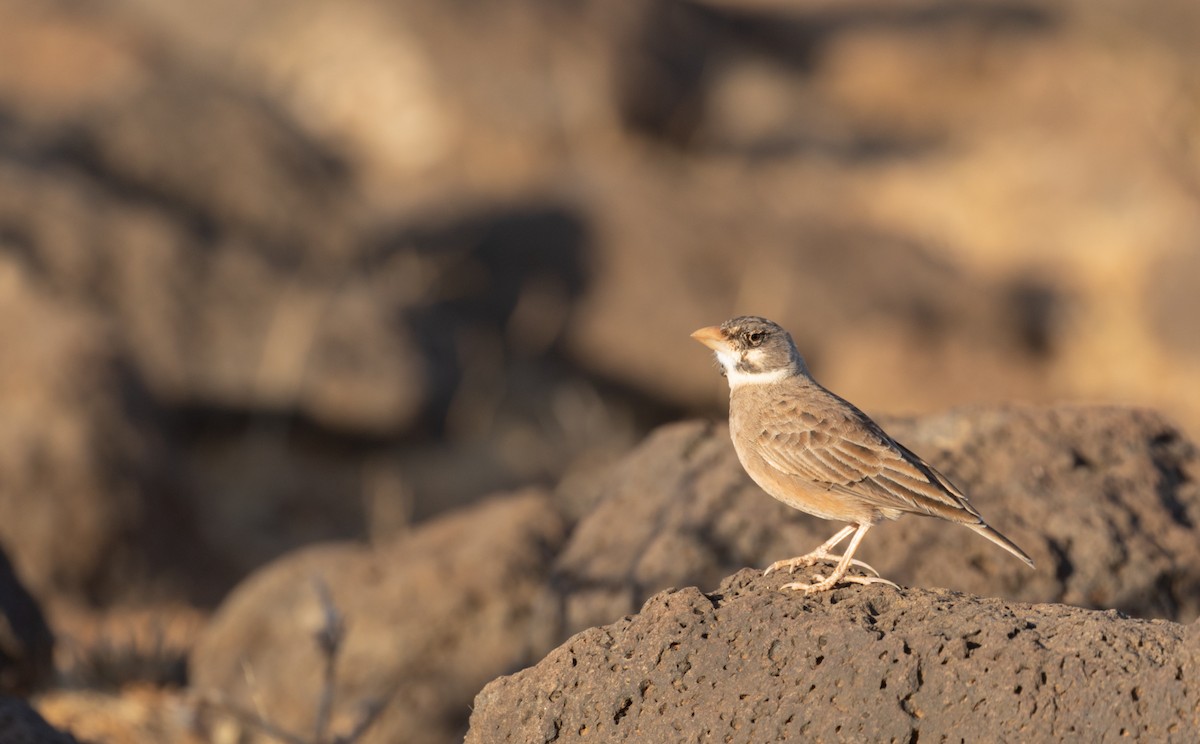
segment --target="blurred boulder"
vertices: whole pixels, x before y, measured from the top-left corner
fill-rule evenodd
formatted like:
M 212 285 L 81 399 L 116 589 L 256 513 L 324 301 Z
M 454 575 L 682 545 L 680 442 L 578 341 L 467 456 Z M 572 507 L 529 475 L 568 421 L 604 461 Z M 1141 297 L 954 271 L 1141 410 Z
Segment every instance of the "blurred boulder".
M 1196 219 L 1195 2 L 1168 0 L 1149 10 L 1090 4 L 847 0 L 815 3 L 694 1 L 473 3 L 287 0 L 86 4 L 0 0 L 0 46 L 13 61 L 0 69 L 0 244 L 51 303 L 91 316 L 108 330 L 105 343 L 160 408 L 166 498 L 171 528 L 157 531 L 168 545 L 188 526 L 191 581 L 210 600 L 255 566 L 311 540 L 359 538 L 415 522 L 493 491 L 585 472 L 665 420 L 718 410 L 725 388 L 686 333 L 743 311 L 769 315 L 793 331 L 816 374 L 870 410 L 930 411 L 974 401 L 1125 400 L 1167 411 L 1195 436 L 1200 365 L 1184 319 L 1195 315 L 1188 277 Z
M 111 327 L 93 313 L 44 290 L 13 257 L 0 252 L 0 407 L 5 412 L 0 422 L 0 537 L 15 567 L 34 593 L 45 597 L 56 591 L 95 596 L 107 593 L 136 559 L 135 538 L 146 514 L 145 495 L 153 442 L 140 427 L 147 419 L 136 378 L 131 377 L 111 338 Z
M 45 283 L 77 303 L 89 305 L 111 320 L 118 340 L 126 344 L 148 385 L 166 401 L 258 410 L 297 410 L 329 426 L 372 433 L 402 429 L 414 419 L 422 403 L 421 369 L 396 318 L 411 296 L 395 292 L 395 265 L 364 265 L 357 245 L 371 223 L 356 201 L 354 174 L 334 146 L 305 133 L 274 100 L 223 72 L 224 67 L 198 65 L 177 49 L 163 49 L 148 27 L 124 13 L 105 14 L 55 3 L 33 14 L 4 2 L 0 12 L 11 31 L 43 39 L 56 54 L 30 55 L 24 74 L 45 84 L 14 87 L 9 94 L 16 103 L 0 134 L 0 230 Z M 52 99 L 51 76 L 89 73 L 98 60 L 111 62 L 112 75 L 100 77 L 85 102 Z M 0 101 L 9 81 L 0 77 Z
M 213 721 L 224 720 L 229 708 L 256 712 L 292 733 L 312 731 L 320 696 L 332 693 L 331 731 L 344 735 L 362 720 L 364 710 L 378 706 L 378 718 L 361 741 L 445 742 L 463 730 L 471 696 L 489 679 L 532 662 L 527 640 L 530 609 L 551 557 L 563 540 L 563 525 L 547 494 L 533 490 L 489 500 L 430 521 L 410 534 L 374 548 L 351 544 L 318 545 L 281 558 L 244 581 L 220 607 L 190 656 L 191 684 L 212 702 Z M 344 624 L 344 640 L 336 650 L 335 681 L 327 694 L 323 677 L 326 664 L 316 636 L 329 628 L 331 612 Z
M 864 37 L 882 40 L 911 39 L 924 48 L 938 47 L 943 61 L 954 60 L 947 70 L 930 70 L 932 86 L 984 73 L 969 66 L 973 46 L 1016 45 L 1042 39 L 1061 22 L 1056 8 L 1023 2 L 967 2 L 950 4 L 929 0 L 819 2 L 802 4 L 765 0 L 757 2 L 647 0 L 633 5 L 619 36 L 626 51 L 614 60 L 614 97 L 624 125 L 640 135 L 694 153 L 733 154 L 754 162 L 814 153 L 859 162 L 924 153 L 947 138 L 941 98 L 923 116 L 913 104 L 923 91 L 903 90 L 880 95 L 877 108 L 898 108 L 888 122 L 879 121 L 855 98 L 845 99 L 826 82 L 842 71 L 836 68 L 842 48 Z
M 0 76 L 0 101 L 13 104 L 0 121 L 0 240 L 54 298 L 94 313 L 157 403 L 174 458 L 169 478 L 205 547 L 216 585 L 309 540 L 358 538 L 375 529 L 364 501 L 374 498 L 362 461 L 391 462 L 416 520 L 471 500 L 490 490 L 553 480 L 580 453 L 619 451 L 634 440 L 633 407 L 564 357 L 560 347 L 575 301 L 586 285 L 593 237 L 588 218 L 570 199 L 510 192 L 502 201 L 440 191 L 428 202 L 408 178 L 427 169 L 418 150 L 428 138 L 410 97 L 428 94 L 429 117 L 456 86 L 441 86 L 427 60 L 431 50 L 410 32 L 423 18 L 453 37 L 462 29 L 435 25 L 446 12 L 432 7 L 389 8 L 362 1 L 331 15 L 318 3 L 274 4 L 248 15 L 230 3 L 205 8 L 127 7 L 114 14 L 55 3 L 36 11 L 0 1 L 0 23 L 28 64 L 25 77 Z M 361 118 L 361 103 L 322 98 L 347 89 L 330 83 L 330 64 L 356 81 L 356 90 L 415 119 Z M 90 91 L 62 88 L 92 65 L 99 76 Z M 472 469 L 440 466 L 463 457 L 477 463 Z M 37 37 L 53 55 L 18 40 Z
M 1145 300 L 1149 309 L 1153 332 L 1158 337 L 1162 344 L 1194 359 L 1200 357 L 1200 336 L 1191 320 L 1195 315 L 1197 300 L 1200 295 L 1200 245 L 1194 245 L 1189 249 L 1162 256 L 1150 270 L 1151 280 L 1144 286 Z
M 641 205 L 614 206 L 616 228 L 626 237 L 603 246 L 601 267 L 581 301 L 568 340 L 570 349 L 584 367 L 682 406 L 712 405 L 725 388 L 705 359 L 711 358 L 687 336 L 693 330 L 745 312 L 770 317 L 789 329 L 813 371 L 849 390 L 863 389 L 869 401 L 903 401 L 906 407 L 919 410 L 940 401 L 965 402 L 985 394 L 996 401 L 1044 394 L 1053 359 L 1061 343 L 1057 321 L 1072 303 L 1062 292 L 1026 279 L 997 282 L 978 277 L 905 237 L 834 223 L 820 217 L 784 218 L 716 207 L 726 196 L 696 184 L 691 199 L 714 206 L 685 229 L 682 215 L 664 210 L 658 190 L 666 184 L 643 183 Z M 661 228 L 657 251 L 647 255 L 637 234 Z

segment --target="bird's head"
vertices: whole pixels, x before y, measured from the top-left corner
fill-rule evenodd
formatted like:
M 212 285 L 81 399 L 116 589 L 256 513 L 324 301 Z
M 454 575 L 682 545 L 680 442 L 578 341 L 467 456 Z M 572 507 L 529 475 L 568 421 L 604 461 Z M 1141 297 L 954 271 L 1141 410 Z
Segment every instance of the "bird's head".
M 731 388 L 746 384 L 758 384 L 776 382 L 796 374 L 807 374 L 807 368 L 790 335 L 775 322 L 756 316 L 741 316 L 729 320 L 721 325 L 702 328 L 692 333 L 691 337 L 713 350 L 722 372 L 727 377 Z

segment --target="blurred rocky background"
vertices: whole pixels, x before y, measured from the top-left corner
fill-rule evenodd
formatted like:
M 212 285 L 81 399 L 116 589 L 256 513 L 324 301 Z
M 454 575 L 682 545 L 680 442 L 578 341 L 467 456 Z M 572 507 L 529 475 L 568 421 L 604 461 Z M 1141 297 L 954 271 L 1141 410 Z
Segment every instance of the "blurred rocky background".
M 1200 430 L 1200 6 L 1191 0 L 1027 2 L 884 0 L 441 1 L 0 0 L 0 551 L 0 693 L 28 695 L 50 721 L 95 741 L 238 740 L 256 727 L 207 720 L 188 683 L 198 676 L 245 699 L 285 700 L 253 678 L 235 644 L 257 644 L 273 625 L 230 628 L 239 607 L 265 603 L 309 630 L 283 632 L 285 661 L 300 643 L 315 657 L 284 677 L 320 690 L 319 648 L 308 644 L 335 608 L 348 627 L 344 653 L 390 661 L 355 678 L 395 703 L 371 720 L 393 740 L 441 742 L 462 735 L 471 696 L 491 678 L 538 660 L 576 620 L 607 623 L 659 584 L 599 607 L 574 594 L 585 539 L 605 543 L 589 516 L 611 482 L 614 464 L 655 427 L 688 416 L 722 418 L 726 385 L 688 332 L 743 312 L 770 316 L 791 330 L 818 379 L 872 413 L 925 415 L 968 403 L 1100 403 L 1152 408 L 1160 413 L 1008 426 L 984 415 L 982 440 L 1056 434 L 1002 463 L 1028 469 L 1051 449 L 1111 486 L 1103 468 L 1115 460 L 1150 499 L 1175 546 L 1196 530 L 1194 441 Z M 1135 585 L 1101 583 L 1061 533 L 1032 552 L 1060 572 L 1018 599 L 1077 603 L 1187 622 L 1194 574 L 1171 573 L 1170 548 L 1150 542 Z M 714 583 L 760 548 L 725 552 L 697 574 L 656 576 Z M 958 444 L 931 419 L 924 440 L 973 478 Z M 378 603 L 342 592 L 343 577 L 378 588 Z M 394 707 L 426 712 L 423 724 L 395 717 Z M 482 657 L 488 664 L 455 677 L 448 670 Z M 185 663 L 198 642 L 212 664 Z M 547 591 L 565 597 L 559 614 L 547 609 Z M 363 647 L 353 628 L 380 634 Z M 461 645 L 485 636 L 491 652 Z

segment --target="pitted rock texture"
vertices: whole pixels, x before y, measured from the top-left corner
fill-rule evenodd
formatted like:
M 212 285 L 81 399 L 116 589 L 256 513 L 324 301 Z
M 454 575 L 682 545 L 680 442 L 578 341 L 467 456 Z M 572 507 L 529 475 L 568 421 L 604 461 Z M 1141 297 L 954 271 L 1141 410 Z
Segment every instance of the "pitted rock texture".
M 665 591 L 651 598 L 637 615 L 575 635 L 532 668 L 492 682 L 476 697 L 467 744 L 587 741 L 703 741 L 728 742 L 821 741 L 1196 741 L 1200 734 L 1200 625 L 1131 619 L 1114 611 L 1101 612 L 1060 605 L 1011 603 L 947 591 L 854 586 L 811 597 L 777 590 L 787 578 L 744 569 L 708 595 L 695 588 Z
M 1033 571 L 971 531 L 940 520 L 909 515 L 875 527 L 856 554 L 894 582 L 914 587 L 940 587 L 1028 602 L 1059 602 L 1099 609 L 1114 608 L 1133 615 L 1189 621 L 1200 612 L 1200 458 L 1195 447 L 1157 412 L 1111 407 L 973 407 L 913 420 L 881 419 L 886 429 L 961 486 L 988 522 L 1021 545 L 1038 564 Z M 746 566 L 758 566 L 811 551 L 842 525 L 807 516 L 772 499 L 751 482 L 738 463 L 724 424 L 687 422 L 659 429 L 589 493 L 572 497 L 598 504 L 580 523 L 556 563 L 551 582 L 539 605 L 537 641 L 546 652 L 572 632 L 611 621 L 636 609 L 650 594 L 670 586 L 715 586 L 721 577 Z

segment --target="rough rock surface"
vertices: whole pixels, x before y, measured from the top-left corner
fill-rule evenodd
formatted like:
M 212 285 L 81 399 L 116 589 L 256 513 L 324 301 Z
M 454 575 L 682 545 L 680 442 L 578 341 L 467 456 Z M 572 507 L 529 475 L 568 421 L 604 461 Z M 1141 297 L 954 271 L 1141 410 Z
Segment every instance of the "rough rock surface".
M 1200 625 L 1130 619 L 1114 611 L 1099 612 L 1061 605 L 1030 605 L 936 590 L 848 587 L 810 598 L 777 591 L 786 578 L 743 569 L 709 595 L 693 587 L 662 592 L 649 600 L 638 615 L 575 635 L 533 668 L 492 682 L 476 697 L 467 743 L 593 741 L 954 741 L 984 738 L 995 741 L 1195 741 L 1200 734 Z
M 863 542 L 858 556 L 901 585 L 941 587 L 1023 601 L 1054 601 L 1095 608 L 1115 608 L 1134 615 L 1188 620 L 1200 613 L 1200 460 L 1195 447 L 1159 414 L 1133 409 L 1068 407 L 1050 408 L 978 407 L 912 420 L 885 420 L 886 428 L 963 488 L 988 521 L 1026 549 L 1038 565 L 1033 571 L 970 531 L 938 520 L 909 516 L 879 525 Z M 557 562 L 539 611 L 539 647 L 549 650 L 570 632 L 610 621 L 634 610 L 653 593 L 669 586 L 713 586 L 729 572 L 808 552 L 838 529 L 839 525 L 803 515 L 766 496 L 741 470 L 724 425 L 690 422 L 660 428 L 605 479 L 570 497 L 598 503 L 577 527 Z
M 352 544 L 327 545 L 296 552 L 262 569 L 237 588 L 217 612 L 191 655 L 192 686 L 201 694 L 218 699 L 222 705 L 261 713 L 270 721 L 292 732 L 312 731 L 325 667 L 313 637 L 325 624 L 325 611 L 314 584 L 322 581 L 345 624 L 346 636 L 337 659 L 332 731 L 344 735 L 358 723 L 364 705 L 383 704 L 385 708 L 362 742 L 445 742 L 462 733 L 471 697 L 490 679 L 532 662 L 525 636 L 530 606 L 543 580 L 548 558 L 563 541 L 563 524 L 546 493 L 531 491 L 488 501 L 428 523 L 408 536 L 374 549 Z

